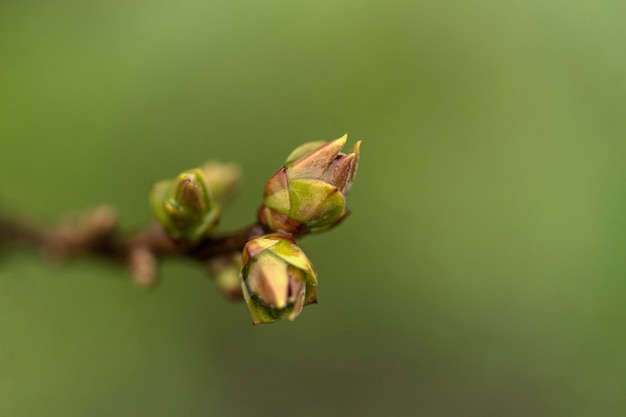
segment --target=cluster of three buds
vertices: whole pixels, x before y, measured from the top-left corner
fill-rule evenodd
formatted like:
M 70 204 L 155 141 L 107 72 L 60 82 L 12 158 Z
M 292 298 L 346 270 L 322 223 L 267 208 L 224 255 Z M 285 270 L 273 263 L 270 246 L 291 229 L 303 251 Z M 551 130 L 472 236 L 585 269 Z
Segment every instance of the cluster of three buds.
M 293 320 L 298 316 L 304 306 L 316 301 L 317 276 L 308 258 L 295 242 L 295 238 L 310 233 L 320 232 L 332 228 L 348 215 L 345 198 L 356 173 L 359 155 L 360 142 L 356 143 L 349 154 L 340 153 L 348 138 L 344 136 L 331 142 L 310 142 L 295 149 L 288 157 L 284 166 L 271 177 L 265 188 L 263 203 L 257 213 L 258 221 L 268 234 L 252 239 L 245 245 L 241 259 L 240 278 L 241 291 L 251 313 L 254 323 L 271 323 L 283 317 Z M 173 238 L 192 244 L 213 232 L 219 218 L 219 202 L 225 190 L 231 189 L 232 176 L 213 174 L 208 176 L 205 170 L 200 169 L 183 173 L 174 182 L 163 182 L 156 185 L 152 193 L 152 206 L 158 220 Z

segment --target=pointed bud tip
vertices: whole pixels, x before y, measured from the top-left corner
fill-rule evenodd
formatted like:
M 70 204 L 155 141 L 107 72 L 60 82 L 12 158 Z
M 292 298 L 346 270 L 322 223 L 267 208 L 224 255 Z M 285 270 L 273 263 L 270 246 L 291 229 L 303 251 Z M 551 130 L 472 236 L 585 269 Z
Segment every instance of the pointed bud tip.
M 192 172 L 183 172 L 177 176 L 174 184 L 172 197 L 184 204 L 187 199 L 196 200 L 201 192 L 202 192 L 200 183 L 197 176 Z
M 358 156 L 360 152 L 360 148 L 362 141 L 360 140 L 356 142 L 355 143 L 352 148 L 350 153 L 355 154 L 358 158 Z
M 345 134 L 331 142 L 334 142 L 338 144 L 342 143 L 342 148 L 347 142 L 348 137 L 348 133 L 345 133 Z
M 183 172 L 178 175 L 176 180 L 177 182 L 188 183 L 196 183 L 201 180 L 202 180 L 202 172 L 197 169 L 192 170 Z
M 341 153 L 331 165 L 323 176 L 323 180 L 336 187 L 344 193 L 350 184 L 348 183 L 351 177 L 355 162 L 356 154 L 352 153 L 346 155 Z
M 308 152 L 301 155 L 296 159 L 291 162 L 287 164 L 287 175 L 289 180 L 299 178 L 318 178 L 322 176 L 326 170 L 333 162 L 344 146 L 347 140 L 347 134 L 339 138 L 325 143 L 314 149 L 310 149 Z

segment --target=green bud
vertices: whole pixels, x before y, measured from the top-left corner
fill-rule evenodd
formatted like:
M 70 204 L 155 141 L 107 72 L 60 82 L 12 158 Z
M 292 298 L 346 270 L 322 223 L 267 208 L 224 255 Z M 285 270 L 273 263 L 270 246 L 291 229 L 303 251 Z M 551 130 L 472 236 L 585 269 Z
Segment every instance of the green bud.
M 160 181 L 153 186 L 151 193 L 151 205 L 156 218 L 163 227 L 173 238 L 191 242 L 195 242 L 212 231 L 219 220 L 219 208 L 206 185 L 206 181 L 201 171 L 196 169 L 180 174 L 174 181 Z
M 284 167 L 271 177 L 265 188 L 263 204 L 258 213 L 259 221 L 270 229 L 294 235 L 299 235 L 309 232 L 317 232 L 326 230 L 336 225 L 347 216 L 348 211 L 346 207 L 345 198 L 352 184 L 357 170 L 360 148 L 360 141 L 355 144 L 350 153 L 346 154 L 340 152 L 347 142 L 347 134 L 340 138 L 329 142 L 309 142 L 295 149 L 288 157 Z
M 234 163 L 222 163 L 215 161 L 209 161 L 200 168 L 204 176 L 207 185 L 211 193 L 215 200 L 221 203 L 228 201 L 234 197 L 241 187 L 241 171 L 238 165 Z
M 211 259 L 206 263 L 210 274 L 213 278 L 220 292 L 233 301 L 237 301 L 243 299 L 242 286 L 242 281 L 240 276 L 241 266 L 241 255 L 238 253 L 234 253 Z
M 241 274 L 243 294 L 252 316 L 253 324 L 271 323 L 279 320 L 283 317 L 293 320 L 299 315 L 305 305 L 316 302 L 317 277 L 310 262 L 304 253 L 295 243 L 292 239 L 280 234 L 270 234 L 250 240 L 243 249 Z

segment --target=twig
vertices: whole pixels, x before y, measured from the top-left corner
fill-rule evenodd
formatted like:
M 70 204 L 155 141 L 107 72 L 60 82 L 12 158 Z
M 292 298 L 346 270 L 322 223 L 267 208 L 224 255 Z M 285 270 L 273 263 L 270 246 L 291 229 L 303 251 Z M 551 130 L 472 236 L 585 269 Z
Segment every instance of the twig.
M 0 249 L 4 250 L 28 247 L 38 249 L 45 256 L 60 259 L 68 259 L 86 256 L 90 256 L 123 263 L 129 267 L 137 283 L 142 286 L 152 286 L 157 278 L 156 265 L 159 260 L 171 257 L 187 257 L 203 263 L 215 258 L 241 251 L 248 240 L 265 233 L 263 227 L 255 223 L 235 232 L 223 235 L 205 237 L 192 246 L 172 239 L 156 222 L 143 229 L 131 234 L 124 234 L 117 228 L 117 219 L 113 210 L 107 207 L 101 207 L 52 227 L 41 226 L 15 218 L 0 216 Z

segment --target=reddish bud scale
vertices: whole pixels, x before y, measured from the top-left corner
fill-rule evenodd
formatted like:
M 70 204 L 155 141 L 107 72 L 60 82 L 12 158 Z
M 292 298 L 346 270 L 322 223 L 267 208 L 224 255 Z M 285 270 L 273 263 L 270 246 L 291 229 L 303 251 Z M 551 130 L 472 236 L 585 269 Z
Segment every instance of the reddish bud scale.
M 266 184 L 263 204 L 258 212 L 258 219 L 265 226 L 271 230 L 298 236 L 306 233 L 324 231 L 338 224 L 348 213 L 345 204 L 345 197 L 354 179 L 359 158 L 360 142 L 356 143 L 349 154 L 340 153 L 347 140 L 347 134 L 340 138 L 329 142 L 311 142 L 298 147 L 290 154 L 284 167 L 275 173 Z

